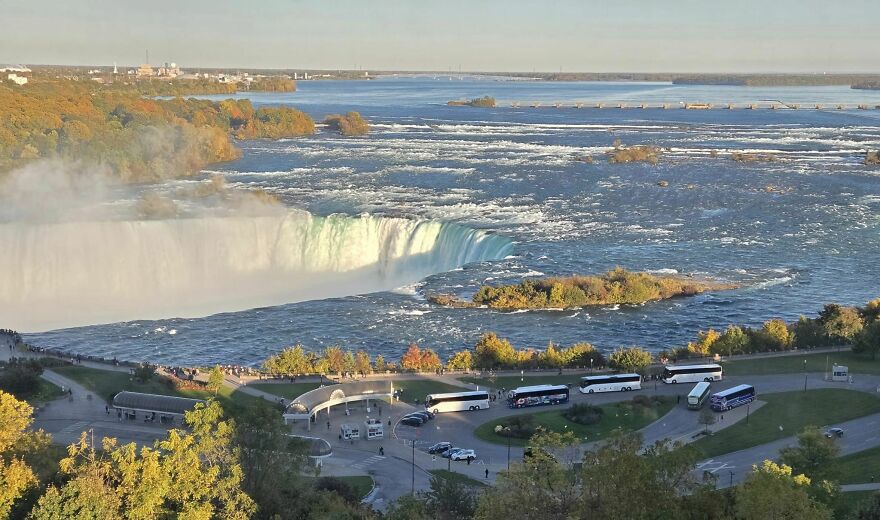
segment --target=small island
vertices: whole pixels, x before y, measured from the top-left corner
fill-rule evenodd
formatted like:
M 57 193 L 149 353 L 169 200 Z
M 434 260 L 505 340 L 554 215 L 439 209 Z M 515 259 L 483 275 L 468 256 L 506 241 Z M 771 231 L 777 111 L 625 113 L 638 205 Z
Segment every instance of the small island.
M 551 277 L 540 279 L 527 279 L 518 284 L 498 286 L 481 286 L 470 302 L 450 295 L 428 295 L 427 300 L 434 304 L 458 308 L 474 308 L 484 306 L 494 309 L 505 310 L 538 309 L 569 309 L 595 305 L 634 304 L 700 294 L 705 292 L 735 289 L 736 285 L 724 282 L 695 279 L 683 276 L 657 276 L 644 272 L 631 272 L 619 267 L 602 275 L 590 276 Z
M 489 96 L 484 96 L 482 97 L 476 98 L 469 100 L 455 100 L 447 102 L 447 106 L 467 106 L 485 108 L 494 108 L 496 105 L 496 101 L 493 97 Z
M 327 116 L 324 121 L 328 128 L 346 137 L 359 136 L 363 136 L 369 134 L 369 123 L 362 117 L 360 113 L 352 111 L 344 115 L 334 114 Z
M 875 166 L 880 164 L 880 151 L 868 151 L 866 153 L 864 161 L 866 165 Z

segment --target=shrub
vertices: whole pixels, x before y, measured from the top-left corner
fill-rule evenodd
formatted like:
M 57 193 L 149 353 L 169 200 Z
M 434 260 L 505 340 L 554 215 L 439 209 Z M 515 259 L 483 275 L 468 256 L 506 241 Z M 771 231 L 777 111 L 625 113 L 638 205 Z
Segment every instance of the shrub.
M 467 105 L 474 107 L 491 108 L 496 107 L 496 101 L 493 97 L 487 96 L 482 96 L 484 97 L 475 98 L 467 102 Z
M 563 412 L 563 416 L 570 421 L 580 424 L 587 425 L 592 425 L 601 421 L 603 414 L 603 409 L 586 403 L 582 403 L 574 405 Z
M 500 436 L 522 439 L 530 439 L 536 432 L 537 428 L 532 415 L 527 414 L 510 417 L 506 419 L 496 426 L 494 432 Z
M 333 114 L 326 117 L 324 122 L 330 129 L 338 132 L 344 136 L 361 136 L 369 134 L 369 123 L 357 112 L 349 112 L 345 115 Z
M 655 146 L 640 145 L 623 148 L 617 147 L 609 153 L 609 162 L 613 164 L 622 164 L 634 162 L 645 162 L 656 166 L 659 161 L 660 148 Z

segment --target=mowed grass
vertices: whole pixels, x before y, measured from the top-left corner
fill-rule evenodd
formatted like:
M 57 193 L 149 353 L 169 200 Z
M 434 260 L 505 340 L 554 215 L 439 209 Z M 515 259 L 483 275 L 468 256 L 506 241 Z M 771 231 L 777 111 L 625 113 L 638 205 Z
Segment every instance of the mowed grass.
M 570 384 L 574 387 L 580 385 L 580 378 L 590 374 L 584 373 L 571 373 L 560 375 L 556 373 L 549 373 L 545 375 L 503 376 L 492 379 L 484 377 L 464 377 L 459 379 L 464 382 L 478 385 L 482 388 L 507 389 L 511 389 L 524 386 L 547 384 L 559 385 L 560 384 Z
M 535 425 L 539 425 L 548 430 L 561 433 L 568 431 L 573 432 L 577 438 L 584 442 L 596 441 L 606 437 L 616 430 L 626 431 L 638 431 L 667 414 L 675 405 L 672 399 L 666 399 L 650 408 L 640 406 L 628 407 L 622 407 L 620 402 L 600 406 L 603 410 L 602 419 L 595 425 L 584 425 L 570 421 L 563 416 L 564 408 L 555 406 L 548 410 L 531 414 Z M 496 425 L 503 424 L 506 417 L 502 417 L 485 423 L 476 428 L 474 434 L 483 441 L 499 444 L 508 444 L 508 438 L 495 433 Z M 510 438 L 510 444 L 516 446 L 526 446 L 528 439 Z
M 465 387 L 452 385 L 432 380 L 424 379 L 408 379 L 404 380 L 394 381 L 394 387 L 395 391 L 400 391 L 400 400 L 412 404 L 418 400 L 418 403 L 423 404 L 426 395 L 437 393 L 461 392 L 470 390 Z
M 429 470 L 430 473 L 438 477 L 451 481 L 457 482 L 471 487 L 478 488 L 486 487 L 487 483 L 470 477 L 456 472 L 442 469 Z
M 836 468 L 835 468 L 837 480 L 842 484 L 854 484 L 867 483 L 880 480 L 880 447 L 876 447 L 870 449 L 854 453 L 841 457 L 835 462 Z
M 146 382 L 135 381 L 131 375 L 123 372 L 97 369 L 89 367 L 72 365 L 73 366 L 55 367 L 51 369 L 61 375 L 70 378 L 91 391 L 99 397 L 109 402 L 115 394 L 121 391 L 128 391 L 203 399 L 216 396 L 207 390 L 177 390 L 171 385 L 169 380 L 158 375 Z M 227 400 L 243 405 L 263 400 L 257 397 L 238 392 L 229 387 L 223 386 L 219 391 L 216 397 L 221 400 Z
M 880 399 L 867 393 L 841 389 L 818 389 L 805 392 L 801 391 L 768 394 L 757 397 L 767 403 L 750 415 L 748 423 L 743 420 L 708 437 L 704 437 L 693 444 L 708 457 L 715 456 L 748 448 L 783 438 L 795 435 L 808 425 L 822 427 L 874 413 L 880 412 Z
M 797 355 L 726 361 L 723 365 L 725 375 L 758 375 L 792 373 L 804 373 L 804 360 L 807 359 L 806 368 L 807 372 L 819 372 L 831 371 L 832 366 L 836 364 L 848 366 L 850 372 L 856 374 L 880 374 L 880 359 L 873 360 L 869 357 L 859 356 L 848 351 L 843 351 L 839 353 L 826 353 Z
M 311 382 L 307 383 L 251 383 L 248 386 L 267 393 L 292 400 L 307 392 L 320 387 L 320 382 Z

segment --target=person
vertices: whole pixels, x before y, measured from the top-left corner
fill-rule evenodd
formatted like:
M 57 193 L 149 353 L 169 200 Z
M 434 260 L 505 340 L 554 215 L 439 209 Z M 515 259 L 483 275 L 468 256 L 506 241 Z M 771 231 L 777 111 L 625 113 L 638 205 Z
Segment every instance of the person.
M 384 456 L 384 447 L 380 446 L 379 451 L 381 456 Z
M 485 478 L 488 479 L 489 475 L 489 470 L 487 469 L 489 468 L 485 469 Z
M 108 416 L 110 413 L 109 405 L 105 405 L 105 411 Z
M 677 404 L 680 404 L 681 396 L 682 395 L 677 395 Z
M 465 460 L 467 460 L 467 465 L 470 465 L 471 463 L 472 458 L 470 457 L 469 457 Z
M 327 423 L 327 427 L 328 431 L 329 431 L 331 427 L 331 423 L 328 419 Z

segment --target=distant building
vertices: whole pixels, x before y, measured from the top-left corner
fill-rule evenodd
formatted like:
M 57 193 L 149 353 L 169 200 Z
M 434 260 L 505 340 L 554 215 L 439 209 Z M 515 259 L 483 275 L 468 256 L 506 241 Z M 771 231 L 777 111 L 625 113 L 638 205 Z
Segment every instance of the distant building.
M 19 76 L 15 73 L 10 73 L 6 76 L 8 80 L 12 81 L 18 85 L 23 85 L 27 83 L 28 82 L 28 78 L 23 76 Z
M 9 73 L 16 73 L 20 75 L 30 74 L 32 71 L 28 67 L 21 65 L 0 65 L 0 73 L 8 72 Z
M 150 64 L 146 63 L 145 64 L 141 64 L 136 73 L 138 78 L 145 77 L 151 77 L 155 75 L 154 70 Z
M 182 75 L 182 72 L 176 63 L 172 62 L 172 63 L 165 62 L 163 66 L 159 67 L 158 70 L 157 75 L 161 77 L 169 77 L 174 78 Z

